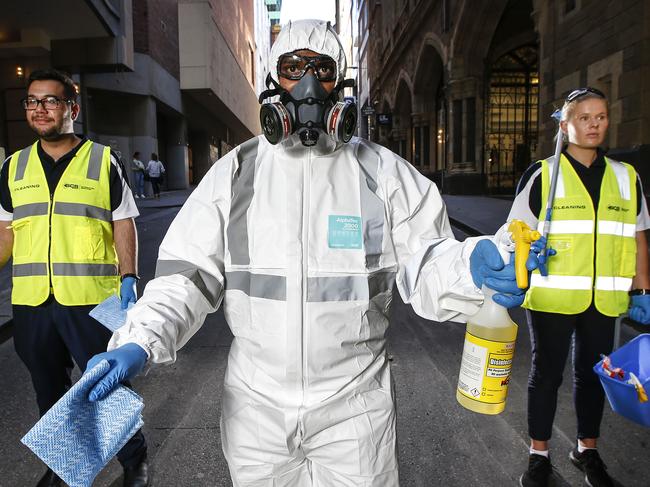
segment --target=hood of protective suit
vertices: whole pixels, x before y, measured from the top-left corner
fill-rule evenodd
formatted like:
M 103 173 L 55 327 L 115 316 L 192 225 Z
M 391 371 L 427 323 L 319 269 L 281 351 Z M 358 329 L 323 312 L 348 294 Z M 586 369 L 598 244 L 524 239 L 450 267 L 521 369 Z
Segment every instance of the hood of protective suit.
M 337 34 L 329 22 L 320 20 L 298 20 L 287 24 L 283 27 L 271 49 L 270 70 L 272 78 L 278 83 L 277 66 L 279 58 L 284 54 L 298 50 L 307 49 L 323 55 L 329 56 L 336 61 L 338 75 L 337 83 L 344 79 L 347 66 L 345 54 Z

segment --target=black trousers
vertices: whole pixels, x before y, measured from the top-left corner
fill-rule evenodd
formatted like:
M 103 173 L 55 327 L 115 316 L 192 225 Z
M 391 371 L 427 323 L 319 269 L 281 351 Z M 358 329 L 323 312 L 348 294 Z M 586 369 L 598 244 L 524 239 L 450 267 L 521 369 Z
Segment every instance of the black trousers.
M 105 352 L 112 333 L 106 328 L 87 314 L 95 306 L 63 306 L 50 297 L 44 304 L 37 306 L 13 305 L 14 333 L 14 345 L 18 355 L 28 368 L 36 394 L 40 415 L 44 415 L 71 387 L 71 372 L 73 368 L 73 359 L 83 372 L 87 363 L 94 354 Z M 147 448 L 144 436 L 140 429 L 117 454 L 118 459 L 124 468 L 137 465 L 146 455 Z
M 158 195 L 160 192 L 161 177 L 150 177 L 150 181 L 152 186 L 152 190 L 154 194 L 154 195 Z
M 585 312 L 575 315 L 566 315 L 533 311 L 528 311 L 532 354 L 532 363 L 528 385 L 528 415 L 529 435 L 533 440 L 546 441 L 550 439 L 557 403 L 557 392 L 562 382 L 562 376 L 568 354 L 573 343 L 573 382 L 574 402 L 577 418 L 577 435 L 578 439 L 599 437 L 604 404 L 604 392 L 598 378 L 592 368 L 600 359 L 600 354 L 608 354 L 612 351 L 614 334 L 615 318 L 605 316 L 596 310 L 593 304 Z

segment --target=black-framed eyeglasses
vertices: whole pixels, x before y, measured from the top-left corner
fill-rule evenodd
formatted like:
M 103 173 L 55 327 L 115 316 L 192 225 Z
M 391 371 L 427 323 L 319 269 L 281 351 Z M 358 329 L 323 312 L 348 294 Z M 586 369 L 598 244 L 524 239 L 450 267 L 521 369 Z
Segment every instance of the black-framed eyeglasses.
M 21 100 L 21 104 L 25 110 L 35 110 L 38 106 L 40 103 L 45 110 L 51 110 L 59 108 L 63 104 L 71 103 L 73 100 L 66 99 L 62 99 L 55 96 L 47 96 L 41 99 L 38 99 L 34 97 L 28 97 Z
M 278 61 L 277 70 L 278 75 L 284 78 L 292 80 L 298 80 L 302 78 L 310 67 L 313 71 L 319 81 L 335 81 L 337 78 L 336 62 L 330 56 L 303 56 L 292 53 L 288 53 L 281 56 Z
M 565 102 L 571 102 L 581 97 L 586 95 L 591 94 L 604 99 L 606 98 L 605 94 L 601 91 L 595 88 L 587 87 L 583 87 L 585 88 L 580 88 L 572 91 L 566 98 Z

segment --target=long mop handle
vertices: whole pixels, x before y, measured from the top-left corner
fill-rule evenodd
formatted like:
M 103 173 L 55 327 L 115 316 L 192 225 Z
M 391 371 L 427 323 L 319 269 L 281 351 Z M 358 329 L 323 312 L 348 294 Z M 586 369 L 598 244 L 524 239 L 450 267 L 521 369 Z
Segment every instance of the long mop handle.
M 558 121 L 558 130 L 556 138 L 556 144 L 554 156 L 554 160 L 555 162 L 546 206 L 545 219 L 543 225 L 542 236 L 547 238 L 549 233 L 552 215 L 553 202 L 555 194 L 560 166 L 560 161 L 563 143 L 563 133 L 559 123 L 561 115 L 561 110 L 556 110 L 551 117 Z M 546 277 L 548 273 L 545 265 L 540 267 L 540 273 Z M 546 247 L 544 247 L 540 253 L 540 256 L 546 256 Z

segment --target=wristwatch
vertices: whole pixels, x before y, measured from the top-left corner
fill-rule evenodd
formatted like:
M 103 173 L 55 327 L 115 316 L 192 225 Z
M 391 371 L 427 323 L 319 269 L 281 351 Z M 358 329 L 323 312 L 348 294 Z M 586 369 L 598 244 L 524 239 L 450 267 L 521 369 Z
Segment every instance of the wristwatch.
M 628 292 L 629 295 L 632 296 L 641 295 L 645 295 L 650 294 L 650 289 L 633 289 Z
M 130 277 L 135 278 L 137 282 L 138 281 L 140 280 L 140 277 L 137 275 L 133 273 L 127 273 L 123 275 L 121 275 L 120 279 L 121 283 L 125 278 Z M 650 291 L 649 292 L 650 294 Z

